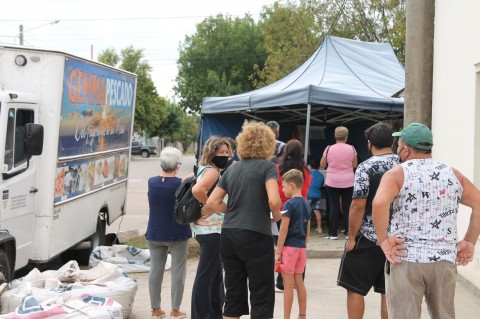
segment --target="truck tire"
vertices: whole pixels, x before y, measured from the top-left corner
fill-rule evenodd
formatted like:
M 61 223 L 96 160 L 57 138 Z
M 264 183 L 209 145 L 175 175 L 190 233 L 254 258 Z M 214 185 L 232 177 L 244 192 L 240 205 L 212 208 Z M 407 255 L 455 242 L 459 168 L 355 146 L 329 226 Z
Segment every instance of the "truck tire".
M 0 251 L 0 284 L 4 283 L 5 282 L 10 282 L 13 278 L 13 272 L 10 265 L 10 261 L 9 257 L 5 251 L 1 250 Z
M 74 251 L 75 255 L 74 258 L 78 263 L 80 265 L 89 265 L 89 258 L 91 253 L 96 247 L 105 245 L 106 224 L 106 220 L 104 220 L 99 217 L 98 216 L 97 221 L 96 232 L 89 239 L 90 243 L 90 247 L 85 249 L 81 249 Z
M 100 246 L 104 246 L 106 242 L 106 220 L 102 220 L 99 216 L 97 220 L 96 232 L 93 236 L 92 241 L 92 250 L 97 247 Z
M 141 155 L 142 158 L 148 158 L 150 155 L 149 151 L 147 150 L 142 150 Z

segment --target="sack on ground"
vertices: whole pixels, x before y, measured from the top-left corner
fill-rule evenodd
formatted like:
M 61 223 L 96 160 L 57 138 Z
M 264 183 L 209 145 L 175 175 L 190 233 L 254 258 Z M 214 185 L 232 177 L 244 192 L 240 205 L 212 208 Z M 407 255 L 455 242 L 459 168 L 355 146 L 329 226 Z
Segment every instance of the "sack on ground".
M 96 267 L 101 261 L 114 264 L 122 269 L 125 273 L 136 272 L 149 272 L 150 268 L 150 253 L 148 249 L 141 249 L 136 247 L 124 245 L 115 245 L 111 246 L 99 246 L 94 249 L 90 255 L 89 264 L 90 267 Z M 171 255 L 168 253 L 165 269 L 166 270 L 170 269 L 171 265 Z
M 37 319 L 41 318 L 62 319 L 123 319 L 122 307 L 119 303 L 112 299 L 107 297 L 100 297 L 84 294 L 79 296 L 71 293 L 65 293 L 61 296 L 56 296 L 41 303 L 35 298 L 31 292 L 27 292 L 22 299 L 20 305 L 16 308 L 14 312 L 8 314 L 0 315 L 0 318 L 11 319 Z
M 117 302 L 122 306 L 123 318 L 128 318 L 132 310 L 134 299 L 138 286 L 136 280 L 127 276 L 118 266 L 112 264 L 101 262 L 94 268 L 87 270 L 81 270 L 76 261 L 70 261 L 56 271 L 49 271 L 41 272 L 36 268 L 31 271 L 27 276 L 12 281 L 9 286 L 9 289 L 1 295 L 2 314 L 14 312 L 20 305 L 24 296 L 30 294 L 38 303 L 42 303 L 47 300 L 54 298 L 64 298 L 65 295 L 80 297 L 84 295 L 111 298 Z

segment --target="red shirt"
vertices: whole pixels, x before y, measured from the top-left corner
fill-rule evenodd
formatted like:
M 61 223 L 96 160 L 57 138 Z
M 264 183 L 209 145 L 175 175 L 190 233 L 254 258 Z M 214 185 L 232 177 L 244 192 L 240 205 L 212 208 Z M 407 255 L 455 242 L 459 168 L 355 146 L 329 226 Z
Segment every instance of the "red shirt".
M 304 167 L 304 174 L 305 176 L 301 191 L 302 196 L 307 200 L 307 196 L 309 187 L 311 183 L 312 177 L 312 176 L 308 168 Z M 286 197 L 283 191 L 282 182 L 282 177 L 280 171 L 280 167 L 277 163 L 278 183 L 278 185 L 280 197 L 282 202 L 282 208 L 280 209 L 283 209 L 283 205 L 289 198 Z

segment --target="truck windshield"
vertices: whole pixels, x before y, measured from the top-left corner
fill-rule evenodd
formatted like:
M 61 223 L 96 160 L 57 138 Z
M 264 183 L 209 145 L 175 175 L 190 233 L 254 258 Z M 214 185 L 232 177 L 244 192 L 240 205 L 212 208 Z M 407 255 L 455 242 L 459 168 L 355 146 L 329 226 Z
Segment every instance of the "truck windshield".
M 17 109 L 11 108 L 8 110 L 7 133 L 6 138 L 4 163 L 8 166 L 9 171 L 12 167 L 16 167 L 26 162 L 27 158 L 27 153 L 25 137 L 26 137 L 26 130 L 25 125 L 28 123 L 33 123 L 33 110 Z

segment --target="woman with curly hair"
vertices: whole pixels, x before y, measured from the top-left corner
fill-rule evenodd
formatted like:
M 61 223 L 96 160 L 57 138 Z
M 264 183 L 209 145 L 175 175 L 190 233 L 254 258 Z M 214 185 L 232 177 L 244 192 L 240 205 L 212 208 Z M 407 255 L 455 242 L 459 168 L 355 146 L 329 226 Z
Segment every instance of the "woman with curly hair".
M 270 222 L 270 211 L 276 221 L 281 218 L 280 208 L 281 202 L 278 191 L 278 177 L 275 164 L 271 161 L 275 148 L 275 138 L 271 129 L 261 122 L 246 122 L 236 139 L 238 143 L 237 150 L 240 161 L 228 168 L 207 201 L 207 206 L 204 210 L 204 214 L 208 215 L 211 211 L 225 211 L 225 217 L 222 228 L 221 241 L 221 252 L 225 273 L 225 282 L 226 294 L 223 314 L 225 318 L 239 318 L 250 313 L 251 318 L 273 318 L 275 296 L 274 287 L 274 251 L 272 245 L 273 241 Z M 250 289 L 251 311 L 249 309 L 248 289 Z M 228 204 L 223 203 L 223 199 L 228 193 Z
M 201 218 L 191 225 L 194 235 L 200 246 L 200 257 L 192 290 L 191 311 L 191 319 L 217 319 L 222 318 L 222 309 L 225 295 L 224 289 L 220 250 L 220 238 L 221 228 L 224 217 L 223 213 L 220 212 L 212 214 L 206 218 Z M 211 189 L 217 182 L 220 176 L 220 172 L 225 169 L 232 153 L 230 145 L 225 138 L 212 136 L 205 143 L 199 163 L 200 165 L 197 172 L 197 181 L 192 190 L 192 194 L 202 203 L 206 203 Z

